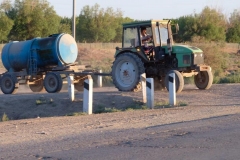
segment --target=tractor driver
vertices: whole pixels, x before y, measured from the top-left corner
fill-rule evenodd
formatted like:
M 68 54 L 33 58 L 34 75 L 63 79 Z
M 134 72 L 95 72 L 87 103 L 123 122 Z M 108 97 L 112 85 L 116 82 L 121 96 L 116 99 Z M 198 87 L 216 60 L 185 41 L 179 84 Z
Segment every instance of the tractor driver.
M 154 59 L 154 52 L 153 48 L 155 47 L 151 46 L 148 46 L 148 42 L 152 40 L 152 36 L 148 34 L 147 33 L 146 27 L 141 27 L 141 32 L 140 36 L 143 48 L 144 51 L 147 56 L 148 54 L 148 58 L 152 60 Z
M 145 44 L 152 39 L 152 36 L 147 34 L 146 27 L 141 27 L 141 33 L 140 37 L 143 45 L 144 44 Z

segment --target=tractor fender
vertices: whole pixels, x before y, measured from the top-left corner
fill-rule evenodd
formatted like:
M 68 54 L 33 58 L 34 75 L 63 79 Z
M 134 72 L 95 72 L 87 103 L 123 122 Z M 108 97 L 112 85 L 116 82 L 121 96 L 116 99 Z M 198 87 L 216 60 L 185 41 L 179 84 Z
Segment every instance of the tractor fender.
M 123 50 L 121 51 L 116 54 L 115 53 L 115 58 L 124 53 L 130 53 L 136 55 L 141 58 L 142 61 L 144 62 L 148 62 L 149 61 L 146 55 L 141 52 L 138 52 L 130 50 Z

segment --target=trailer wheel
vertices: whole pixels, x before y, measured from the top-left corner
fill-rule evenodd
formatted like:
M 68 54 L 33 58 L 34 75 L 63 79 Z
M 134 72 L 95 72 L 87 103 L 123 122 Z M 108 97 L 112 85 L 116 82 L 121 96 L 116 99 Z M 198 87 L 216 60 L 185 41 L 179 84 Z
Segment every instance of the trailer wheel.
M 112 71 L 112 75 L 113 83 L 118 90 L 121 91 L 135 91 L 135 92 L 141 89 L 141 85 L 139 85 L 140 79 L 140 75 L 145 72 L 144 64 L 143 63 L 141 59 L 136 55 L 132 53 L 124 53 L 121 55 L 117 56 L 114 62 L 113 61 Z
M 183 76 L 179 71 L 175 70 L 170 70 L 165 77 L 165 85 L 168 91 L 169 91 L 169 74 L 171 73 L 175 73 L 175 83 L 176 93 L 180 93 L 183 89 L 184 85 L 184 80 Z
M 43 76 L 37 76 L 36 79 L 29 80 L 29 82 L 34 82 L 35 80 L 35 84 L 29 84 L 29 88 L 34 92 L 40 92 L 44 91 L 43 80 Z
M 62 79 L 59 73 L 56 73 L 51 72 L 47 73 L 47 74 L 44 79 L 44 86 L 47 92 L 50 93 L 56 93 L 60 91 L 62 87 L 63 81 L 62 83 Z
M 4 94 L 15 94 L 19 86 L 18 80 L 17 79 L 14 75 L 8 74 L 4 74 L 1 79 L 1 89 Z
M 201 71 L 196 75 L 194 77 L 194 81 L 196 86 L 200 89 L 209 89 L 211 87 L 213 80 L 213 76 L 211 71 L 209 70 L 205 71 Z

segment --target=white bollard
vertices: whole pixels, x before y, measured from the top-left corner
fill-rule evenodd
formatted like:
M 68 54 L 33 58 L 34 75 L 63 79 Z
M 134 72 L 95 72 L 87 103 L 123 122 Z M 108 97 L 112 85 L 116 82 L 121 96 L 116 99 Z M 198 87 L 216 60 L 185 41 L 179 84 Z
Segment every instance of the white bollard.
M 98 87 L 102 87 L 102 76 L 100 75 L 98 75 Z M 99 73 L 102 73 L 102 70 L 99 70 Z
M 175 74 L 174 72 L 170 72 L 168 76 L 170 77 L 168 79 L 169 83 L 168 81 L 169 89 L 169 103 L 171 106 L 175 106 L 176 104 L 176 93 L 175 78 Z
M 147 99 L 146 86 L 146 75 L 144 72 L 141 76 L 141 83 L 142 89 L 143 99 L 143 103 L 147 103 Z
M 88 74 L 88 79 L 84 80 L 84 86 L 83 101 L 83 112 L 87 113 L 88 114 L 92 114 L 92 110 L 93 96 L 93 80 L 91 76 L 89 75 Z
M 71 75 L 69 75 L 68 78 L 68 92 L 70 100 L 73 101 L 75 100 L 75 96 L 74 85 L 74 77 Z
M 153 78 L 148 78 L 146 79 L 147 93 L 147 107 L 153 109 L 154 109 L 154 82 Z

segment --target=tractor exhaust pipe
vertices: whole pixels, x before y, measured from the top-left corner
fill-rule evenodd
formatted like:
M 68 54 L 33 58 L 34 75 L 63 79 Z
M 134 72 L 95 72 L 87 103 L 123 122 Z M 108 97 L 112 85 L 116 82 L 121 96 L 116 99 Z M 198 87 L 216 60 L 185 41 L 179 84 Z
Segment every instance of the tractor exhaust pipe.
M 168 24 L 172 21 L 170 19 L 167 24 L 168 31 L 168 35 L 167 44 L 169 56 L 171 56 L 172 48 L 172 43 L 171 36 L 172 36 L 170 32 L 171 27 L 169 30 L 169 26 L 172 27 Z

